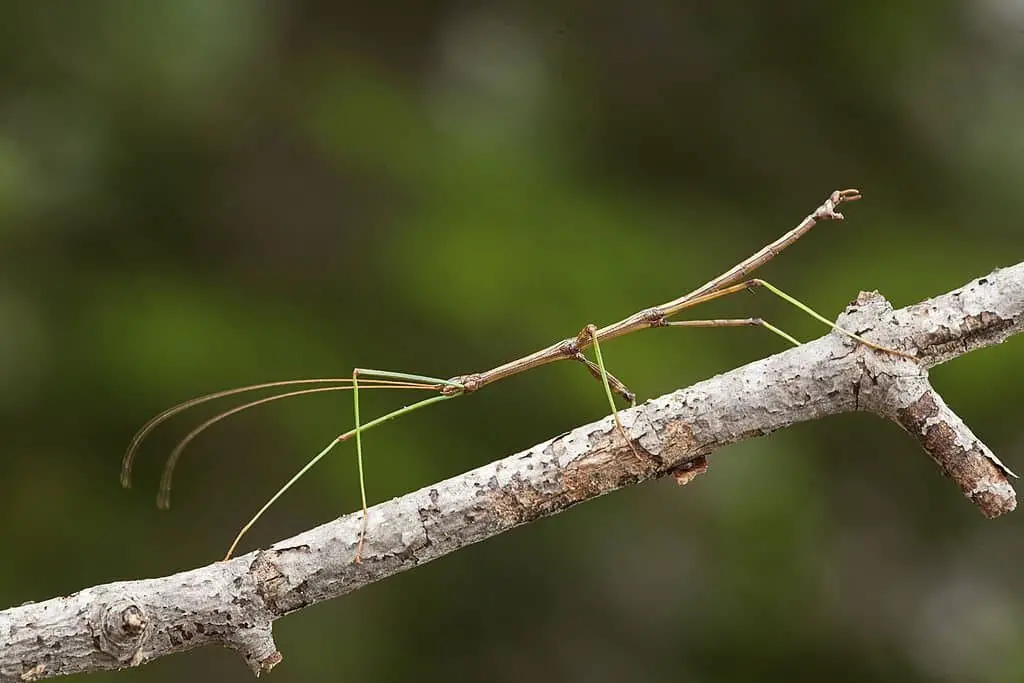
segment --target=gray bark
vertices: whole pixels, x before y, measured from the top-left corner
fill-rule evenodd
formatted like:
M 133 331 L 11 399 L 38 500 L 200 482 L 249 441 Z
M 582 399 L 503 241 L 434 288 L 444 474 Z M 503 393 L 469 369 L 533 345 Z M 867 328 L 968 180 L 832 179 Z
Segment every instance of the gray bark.
M 989 274 L 950 293 L 895 311 L 878 293 L 863 294 L 839 317 L 838 324 L 883 345 L 915 355 L 916 361 L 868 349 L 836 331 L 815 341 L 731 371 L 621 412 L 620 419 L 635 449 L 626 444 L 610 416 L 480 468 L 371 508 L 362 563 L 353 563 L 361 524 L 356 512 L 247 555 L 163 578 L 113 583 L 0 612 L 0 681 L 26 681 L 87 671 L 136 666 L 165 655 L 207 645 L 221 645 L 235 649 L 258 676 L 282 660 L 272 638 L 272 623 L 279 617 L 348 592 L 518 526 L 628 485 L 672 473 L 682 485 L 707 470 L 709 454 L 723 446 L 801 422 L 850 411 L 868 411 L 898 423 L 918 441 L 944 474 L 989 518 L 1013 510 L 1016 502 L 1011 473 L 946 404 L 929 383 L 927 369 L 978 348 L 1001 342 L 1024 327 L 1024 263 Z

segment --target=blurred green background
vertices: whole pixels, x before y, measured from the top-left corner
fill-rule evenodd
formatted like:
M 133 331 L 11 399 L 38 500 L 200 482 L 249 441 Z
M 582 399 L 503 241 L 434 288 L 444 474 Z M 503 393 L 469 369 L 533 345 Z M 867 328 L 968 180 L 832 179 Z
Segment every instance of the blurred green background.
M 766 277 L 832 317 L 862 289 L 879 289 L 898 306 L 944 292 L 1024 255 L 1024 79 L 1024 3 L 1010 1 L 707 3 L 655 0 L 534 3 L 104 0 L 76 3 L 4 2 L 0 33 L 0 422 L 2 434 L 0 605 L 44 599 L 102 582 L 164 575 L 217 560 L 238 528 L 276 487 L 352 419 L 347 395 L 322 395 L 258 409 L 214 428 L 184 454 L 170 513 L 153 506 L 159 469 L 172 444 L 211 411 L 190 413 L 158 431 L 142 450 L 133 491 L 118 488 L 120 457 L 134 430 L 153 414 L 191 396 L 239 384 L 306 376 L 345 376 L 353 365 L 444 376 L 479 370 L 686 292 L 787 230 L 837 187 L 859 186 L 866 200 L 847 209 L 848 223 L 823 225 L 763 271 Z M 1024 676 L 1023 515 L 987 522 L 898 428 L 864 414 L 804 425 L 716 453 L 710 473 L 682 491 L 663 480 L 608 496 L 277 622 L 275 631 L 285 660 L 271 675 L 273 681 L 487 680 L 492 681 L 1020 681 Z M 374 502 L 396 496 L 522 449 L 608 412 L 601 388 L 577 366 L 558 364 L 402 420 L 366 438 L 368 488 Z M 657 330 L 617 341 L 604 349 L 612 370 L 646 399 L 785 348 L 763 330 Z M 936 368 L 932 378 L 947 400 L 1009 466 L 1024 470 L 1024 338 Z M 247 537 L 243 553 L 357 508 L 354 453 L 348 448 L 323 463 Z M 208 648 L 91 681 L 248 681 L 251 676 L 233 652 Z M 761 293 L 707 307 L 699 316 L 761 315 L 805 340 L 824 332 L 814 321 Z M 364 415 L 385 411 L 407 397 L 367 396 Z

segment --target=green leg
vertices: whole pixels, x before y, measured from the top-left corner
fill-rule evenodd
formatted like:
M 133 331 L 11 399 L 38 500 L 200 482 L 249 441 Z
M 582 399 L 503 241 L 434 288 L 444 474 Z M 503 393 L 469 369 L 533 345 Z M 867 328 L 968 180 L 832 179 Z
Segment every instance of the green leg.
M 807 305 L 762 279 L 753 279 L 751 284 L 763 287 L 777 296 L 833 329 L 861 343 L 870 348 L 913 360 L 917 359 L 912 355 L 877 344 L 837 325 L 818 313 Z
M 363 470 L 359 445 L 361 433 L 396 418 L 432 404 L 458 397 L 461 393 L 435 395 L 386 414 L 364 424 L 360 423 L 357 403 L 354 410 L 357 423 L 355 428 L 333 439 L 328 445 L 312 458 L 270 498 L 242 528 L 233 541 L 224 559 L 229 559 L 244 536 L 272 505 L 282 496 L 303 476 L 338 444 L 355 436 L 357 443 L 357 454 L 359 458 L 360 486 L 363 497 L 363 528 L 365 533 L 366 517 L 366 507 L 365 488 L 363 484 Z M 407 379 L 411 381 L 423 381 L 458 388 L 462 385 L 446 380 L 393 372 L 358 369 L 353 375 L 373 376 L 391 379 Z M 362 534 L 361 536 L 357 559 L 362 546 Z
M 602 355 L 599 343 L 594 326 L 590 325 L 587 329 L 594 348 L 597 364 L 600 371 L 602 384 L 603 384 L 608 402 L 610 406 L 615 424 L 618 430 L 630 448 L 637 460 L 643 463 L 643 459 L 640 455 L 632 441 L 626 433 L 621 423 L 614 400 L 609 380 L 609 375 L 604 364 Z M 635 406 L 635 396 L 631 402 L 631 407 Z
M 355 563 L 360 563 L 368 520 L 367 511 L 367 499 L 366 495 L 361 443 L 361 427 L 359 403 L 358 378 L 361 369 L 355 368 L 352 374 L 354 421 L 358 474 L 362 509 L 362 524 L 355 559 Z
M 382 371 L 369 369 L 355 368 L 352 373 L 352 381 L 354 416 L 354 429 L 357 455 L 358 473 L 362 511 L 362 525 L 355 560 L 356 564 L 360 562 L 365 538 L 368 519 L 368 510 L 361 442 L 361 435 L 362 431 L 360 416 L 358 377 L 362 376 L 370 378 L 417 381 L 459 387 L 457 383 L 430 377 L 390 371 Z

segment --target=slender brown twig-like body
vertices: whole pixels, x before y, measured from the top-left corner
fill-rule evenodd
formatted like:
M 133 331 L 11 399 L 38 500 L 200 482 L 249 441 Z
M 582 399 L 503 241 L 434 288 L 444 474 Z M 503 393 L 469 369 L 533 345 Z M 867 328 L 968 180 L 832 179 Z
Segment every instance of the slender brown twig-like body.
M 582 354 L 583 350 L 592 345 L 595 338 L 599 343 L 645 328 L 667 326 L 669 317 L 706 301 L 760 285 L 760 281 L 744 282 L 745 278 L 791 245 L 822 220 L 843 220 L 844 216 L 835 209 L 843 203 L 860 199 L 862 194 L 856 189 L 835 190 L 827 200 L 789 232 L 738 264 L 689 293 L 659 306 L 640 311 L 618 322 L 599 328 L 591 335 L 587 327 L 575 337 L 568 338 L 528 355 L 484 372 L 455 377 L 450 381 L 460 384 L 465 392 L 472 392 L 497 381 L 558 360 L 571 359 L 585 363 L 594 376 L 600 378 L 600 374 Z M 617 379 L 609 377 L 614 391 L 632 402 L 633 394 Z M 706 321 L 710 327 L 717 323 L 736 326 L 736 321 Z M 760 324 L 757 319 L 749 319 L 746 324 Z
M 247 531 L 277 499 L 338 443 L 354 437 L 360 469 L 360 488 L 363 505 L 363 528 L 356 551 L 356 562 L 361 558 L 367 511 L 363 476 L 360 434 L 365 430 L 426 405 L 474 391 L 500 380 L 555 361 L 569 359 L 582 363 L 592 376 L 604 384 L 617 429 L 637 457 L 643 459 L 621 424 L 612 394 L 617 394 L 633 406 L 636 396 L 619 380 L 607 372 L 602 359 L 601 343 L 649 327 L 717 327 L 760 326 L 796 344 L 797 340 L 759 318 L 669 321 L 670 317 L 699 304 L 755 287 L 763 287 L 869 348 L 913 358 L 907 354 L 880 346 L 854 333 L 840 328 L 805 305 L 763 280 L 746 278 L 799 239 L 820 221 L 845 219 L 836 209 L 843 203 L 860 199 L 860 191 L 850 189 L 833 192 L 826 201 L 790 231 L 738 264 L 689 293 L 658 306 L 642 310 L 620 321 L 600 328 L 589 323 L 575 336 L 485 372 L 463 375 L 447 380 L 381 370 L 354 369 L 350 379 L 289 380 L 219 392 L 185 402 L 160 414 L 148 422 L 132 441 L 123 462 L 122 483 L 127 485 L 134 453 L 142 439 L 156 426 L 186 408 L 214 399 L 252 390 L 297 385 L 308 385 L 302 388 L 252 401 L 214 416 L 189 433 L 173 451 L 165 468 L 159 500 L 162 507 L 168 505 L 172 471 L 183 448 L 206 428 L 229 416 L 256 406 L 283 398 L 320 392 L 352 389 L 356 428 L 338 436 L 284 485 L 238 533 L 228 552 L 229 556 Z M 365 382 L 364 388 L 407 388 L 436 391 L 439 395 L 414 403 L 362 425 L 359 416 L 358 387 Z M 589 347 L 594 347 L 596 364 L 582 353 Z M 311 382 L 330 386 L 309 387 Z

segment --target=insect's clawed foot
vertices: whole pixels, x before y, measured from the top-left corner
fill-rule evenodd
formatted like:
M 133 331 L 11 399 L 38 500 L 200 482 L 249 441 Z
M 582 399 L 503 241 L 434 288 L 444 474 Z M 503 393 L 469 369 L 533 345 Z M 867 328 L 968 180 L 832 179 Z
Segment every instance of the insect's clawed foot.
M 862 344 L 878 352 L 887 354 L 913 361 L 916 363 L 920 360 L 913 354 L 870 342 L 859 336 L 854 336 L 855 339 Z M 846 334 L 853 336 L 850 332 Z M 844 332 L 846 330 L 839 330 Z
M 362 558 L 363 549 L 365 537 L 365 531 L 360 531 L 359 536 L 356 552 L 354 560 L 353 559 L 354 564 L 361 564 Z
M 813 217 L 816 220 L 845 220 L 844 215 L 836 210 L 842 203 L 854 201 L 861 199 L 862 195 L 858 189 L 852 189 L 837 190 L 831 193 L 830 197 L 814 212 Z
M 871 341 L 858 334 L 838 325 L 832 324 L 834 330 L 848 337 L 854 341 L 874 351 L 887 354 L 917 362 L 919 359 L 915 356 L 909 353 L 888 347 Z
M 862 198 L 862 193 L 857 189 L 849 188 L 851 189 L 838 190 L 834 191 L 830 197 L 830 200 L 837 206 L 841 203 L 851 201 L 855 201 Z

